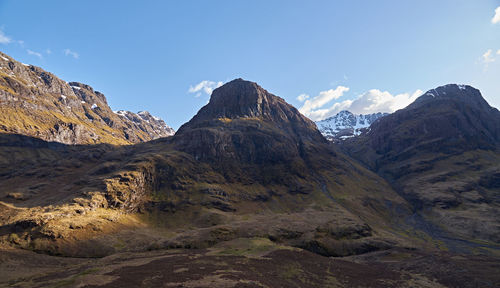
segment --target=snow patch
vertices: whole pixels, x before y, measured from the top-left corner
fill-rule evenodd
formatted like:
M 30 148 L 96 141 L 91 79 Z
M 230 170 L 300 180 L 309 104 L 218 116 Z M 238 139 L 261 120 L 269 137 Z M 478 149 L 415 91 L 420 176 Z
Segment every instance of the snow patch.
M 8 61 L 9 61 L 9 59 L 5 57 L 1 56 L 0 56 L 3 60 Z
M 458 89 L 462 90 L 466 90 L 466 85 L 461 84 L 457 86 L 460 88 Z
M 31 65 L 24 63 L 20 63 L 23 65 L 29 67 Z
M 75 86 L 69 86 L 72 88 L 77 90 L 81 90 L 81 87 Z
M 93 105 L 92 103 L 91 109 L 99 108 L 98 107 L 98 105 L 94 103 Z
M 117 110 L 119 111 L 113 111 L 115 114 L 125 117 L 127 116 L 127 111 L 121 110 Z
M 339 137 L 342 141 L 343 140 L 357 136 L 355 135 L 347 135 L 345 136 L 341 136 Z
M 67 96 L 61 94 L 61 98 L 65 100 L 67 97 Z
M 86 102 L 82 100 L 81 103 L 81 104 L 85 104 Z

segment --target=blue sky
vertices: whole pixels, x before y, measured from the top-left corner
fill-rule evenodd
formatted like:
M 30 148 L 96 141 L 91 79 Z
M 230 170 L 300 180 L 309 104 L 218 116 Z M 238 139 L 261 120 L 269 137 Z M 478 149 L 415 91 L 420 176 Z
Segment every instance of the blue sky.
M 315 120 L 329 116 L 341 109 L 349 109 L 356 113 L 393 110 L 405 105 L 423 91 L 449 83 L 471 84 L 480 90 L 492 106 L 500 107 L 500 19 L 495 18 L 495 9 L 500 6 L 500 1 L 423 0 L 419 1 L 212 1 L 18 1 L 0 0 L 0 50 L 22 62 L 40 66 L 67 81 L 83 82 L 104 93 L 112 109 L 147 110 L 163 119 L 175 128 L 187 121 L 208 101 L 210 90 L 224 82 L 240 77 L 257 82 L 272 93 L 282 97 Z

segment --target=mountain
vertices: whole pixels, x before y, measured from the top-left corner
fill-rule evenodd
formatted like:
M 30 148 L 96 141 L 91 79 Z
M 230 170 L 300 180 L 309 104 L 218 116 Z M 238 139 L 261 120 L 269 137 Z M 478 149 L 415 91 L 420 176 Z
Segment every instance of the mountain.
M 15 231 L 15 245 L 42 252 L 73 256 L 105 255 L 119 251 L 115 246 L 124 233 L 129 234 L 128 250 L 155 244 L 161 247 L 210 247 L 222 241 L 252 237 L 268 238 L 275 242 L 302 248 L 323 255 L 350 255 L 385 249 L 398 245 L 410 245 L 404 235 L 389 231 L 398 218 L 389 215 L 410 214 L 409 206 L 383 179 L 351 160 L 322 137 L 315 124 L 282 99 L 268 92 L 253 82 L 236 79 L 214 90 L 210 102 L 173 136 L 131 146 L 113 147 L 107 145 L 71 146 L 46 142 L 19 135 L 4 135 L 0 142 L 0 152 L 4 157 L 0 167 L 0 183 L 4 189 L 0 194 L 0 200 L 5 202 L 0 221 L 9 236 Z M 147 237 L 137 230 L 141 225 L 147 227 Z M 161 227 L 168 226 L 171 233 L 164 235 Z
M 363 115 L 363 114 L 356 115 L 348 111 L 344 110 L 329 118 L 316 122 L 317 127 L 324 137 L 331 141 L 339 141 L 359 135 L 369 127 L 374 122 L 381 117 L 388 115 L 388 113 L 376 113 Z
M 38 67 L 21 63 L 0 52 L 0 131 L 4 133 L 13 133 L 36 137 L 48 141 L 54 141 L 69 144 L 94 144 L 99 143 L 122 144 L 131 144 L 173 135 L 174 131 L 161 120 L 154 118 L 146 112 L 141 115 L 126 113 L 117 114 L 113 113 L 107 103 L 105 96 L 88 85 L 75 82 L 66 83 L 52 74 Z
M 368 132 L 343 142 L 343 149 L 353 157 L 362 162 L 390 182 L 400 194 L 412 204 L 420 220 L 425 222 L 430 234 L 447 241 L 452 238 L 470 241 L 469 245 L 473 246 L 480 241 L 499 244 L 500 240 L 500 148 L 500 112 L 485 101 L 479 90 L 467 85 L 456 85 L 452 84 L 436 88 L 427 92 L 407 107 L 376 121 Z
M 137 114 L 129 111 L 119 110 L 118 111 L 112 111 L 119 116 L 122 117 L 125 122 L 129 121 L 135 124 L 139 129 L 148 133 L 152 138 L 151 140 L 174 135 L 175 133 L 174 129 L 169 126 L 161 119 L 152 115 L 147 111 L 139 111 Z

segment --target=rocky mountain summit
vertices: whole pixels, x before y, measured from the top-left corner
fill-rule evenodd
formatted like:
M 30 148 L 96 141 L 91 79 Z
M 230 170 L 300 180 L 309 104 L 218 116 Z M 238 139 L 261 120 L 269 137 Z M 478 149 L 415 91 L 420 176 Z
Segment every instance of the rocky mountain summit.
M 161 120 L 155 119 L 144 111 L 142 116 L 134 117 L 126 117 L 112 113 L 104 95 L 87 85 L 76 82 L 67 83 L 38 67 L 21 63 L 0 52 L 0 131 L 7 133 L 13 133 L 36 137 L 44 140 L 72 144 L 94 144 L 99 143 L 122 144 L 129 144 L 147 141 L 172 135 L 174 131 Z
M 341 141 L 359 135 L 363 132 L 367 131 L 367 128 L 379 118 L 388 115 L 388 113 L 376 113 L 363 115 L 363 114 L 356 115 L 348 111 L 344 110 L 329 118 L 316 122 L 317 127 L 324 137 L 331 141 Z
M 236 79 L 214 90 L 209 103 L 205 106 L 188 122 L 181 126 L 174 140 L 180 150 L 193 154 L 199 159 L 218 161 L 232 161 L 237 160 L 244 163 L 252 163 L 269 164 L 266 162 L 289 161 L 297 157 L 305 156 L 307 145 L 315 145 L 320 147 L 326 143 L 312 121 L 305 117 L 295 108 L 288 104 L 281 98 L 271 94 L 255 83 L 240 79 Z

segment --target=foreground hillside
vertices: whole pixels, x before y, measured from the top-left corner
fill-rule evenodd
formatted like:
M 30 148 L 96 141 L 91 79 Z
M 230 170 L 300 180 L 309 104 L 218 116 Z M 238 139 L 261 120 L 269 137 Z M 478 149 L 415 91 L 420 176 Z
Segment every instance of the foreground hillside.
M 75 82 L 66 83 L 52 74 L 38 67 L 21 63 L 0 52 L 0 132 L 18 134 L 36 137 L 48 141 L 54 141 L 69 144 L 95 144 L 99 143 L 120 144 L 131 144 L 173 135 L 174 131 L 162 120 L 152 116 L 146 111 L 137 114 L 125 111 L 112 112 L 108 105 L 105 96 L 88 85 Z

